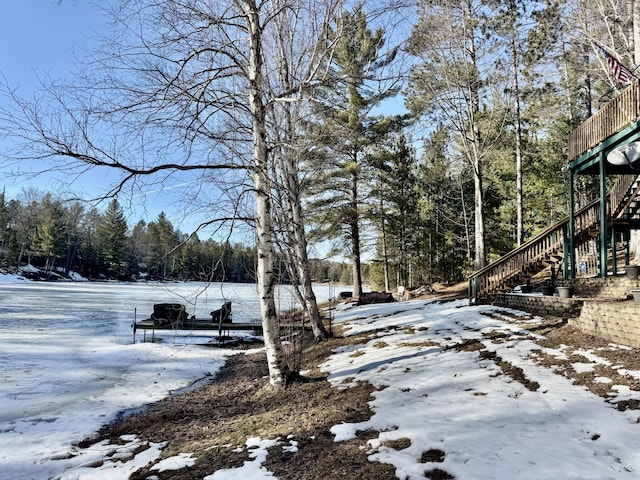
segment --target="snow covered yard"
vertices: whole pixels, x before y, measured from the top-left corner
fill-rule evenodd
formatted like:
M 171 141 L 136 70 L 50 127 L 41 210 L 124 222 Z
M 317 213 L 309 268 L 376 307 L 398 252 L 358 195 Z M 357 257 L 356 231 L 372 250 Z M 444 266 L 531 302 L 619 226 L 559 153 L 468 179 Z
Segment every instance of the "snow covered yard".
M 637 350 L 579 337 L 557 319 L 545 319 L 493 306 L 468 306 L 466 300 L 443 303 L 433 300 L 413 301 L 363 306 L 339 305 L 333 323 L 344 330 L 345 340 L 320 366 L 335 390 L 347 392 L 364 382 L 375 386 L 369 406 L 373 414 L 368 420 L 330 424 L 335 446 L 359 437 L 369 460 L 393 465 L 397 479 L 451 479 L 640 479 L 640 357 Z M 58 479 L 121 479 L 151 463 L 150 476 L 136 478 L 170 478 L 172 471 L 193 467 L 202 452 L 185 449 L 172 456 L 162 455 L 167 442 L 145 440 L 133 435 L 124 435 L 117 444 L 104 441 L 76 449 L 76 458 L 61 460 L 76 465 Z M 241 466 L 211 470 L 195 478 L 210 480 L 278 478 L 268 468 L 270 458 L 299 455 L 298 448 L 311 448 L 318 439 L 303 437 L 301 432 L 293 431 L 288 437 L 249 436 L 244 445 L 233 445 L 233 451 L 248 458 Z
M 359 382 L 369 382 L 377 388 L 371 405 L 374 415 L 364 423 L 335 425 L 332 430 L 338 441 L 352 438 L 359 431 L 370 430 L 380 432 L 368 443 L 370 460 L 394 464 L 399 479 L 439 478 L 476 479 L 607 479 L 640 478 L 640 411 L 622 407 L 640 399 L 640 392 L 606 377 L 596 377 L 594 381 L 607 386 L 608 402 L 565 377 L 568 367 L 546 367 L 539 361 L 544 357 L 564 361 L 573 354 L 584 360 L 570 364 L 577 375 L 605 364 L 637 388 L 640 372 L 613 365 L 600 354 L 627 348 L 612 345 L 595 350 L 567 351 L 566 345 L 555 349 L 542 346 L 546 338 L 534 332 L 543 319 L 490 306 L 468 307 L 465 301 L 446 303 L 417 301 L 343 309 L 335 317 L 348 328 L 347 335 L 367 335 L 366 342 L 341 348 L 321 367 L 330 373 L 329 380 L 336 388 L 347 388 Z

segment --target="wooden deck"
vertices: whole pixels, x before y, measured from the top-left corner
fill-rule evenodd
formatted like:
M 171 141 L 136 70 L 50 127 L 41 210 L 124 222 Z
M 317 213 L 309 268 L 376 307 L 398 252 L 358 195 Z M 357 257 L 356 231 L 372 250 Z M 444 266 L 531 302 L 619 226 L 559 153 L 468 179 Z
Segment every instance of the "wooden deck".
M 601 194 L 604 200 L 597 199 L 574 213 L 573 222 L 566 218 L 548 228 L 526 243 L 480 270 L 469 276 L 469 298 L 473 301 L 489 300 L 497 294 L 512 290 L 517 284 L 524 284 L 537 274 L 552 265 L 556 272 L 562 267 L 563 273 L 575 278 L 579 270 L 575 264 L 576 253 L 581 257 L 580 273 L 590 275 L 592 270 L 598 270 L 598 274 L 603 275 L 607 273 L 607 252 L 601 247 L 600 255 L 593 255 L 591 251 L 594 243 L 612 243 L 611 255 L 616 258 L 617 252 L 614 241 L 608 237 L 616 232 L 640 230 L 640 179 L 638 172 L 627 166 L 619 167 L 609 164 L 603 165 L 605 155 L 613 149 L 633 141 L 640 141 L 640 81 L 635 79 L 628 87 L 621 91 L 608 103 L 570 134 L 568 138 L 567 151 L 570 171 L 574 174 L 594 174 L 606 177 L 601 182 Z M 617 175 L 617 181 L 607 194 L 604 186 L 607 175 Z M 612 261 L 614 274 L 616 262 Z
M 600 143 L 623 129 L 640 118 L 640 84 L 639 80 L 634 80 L 631 85 L 624 89 L 614 98 L 600 109 L 569 135 L 567 147 L 567 154 L 569 162 L 573 161 Z

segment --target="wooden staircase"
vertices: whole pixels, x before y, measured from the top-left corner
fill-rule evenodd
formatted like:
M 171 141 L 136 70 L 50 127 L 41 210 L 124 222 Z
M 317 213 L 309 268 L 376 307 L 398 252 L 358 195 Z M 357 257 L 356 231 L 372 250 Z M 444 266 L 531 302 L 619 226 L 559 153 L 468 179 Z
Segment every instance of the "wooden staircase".
M 512 291 L 515 286 L 524 284 L 534 276 L 550 266 L 558 267 L 568 253 L 569 237 L 569 218 L 567 217 L 548 228 L 527 242 L 496 261 L 479 270 L 469 277 L 469 296 L 471 301 L 476 303 L 489 301 L 498 294 Z M 613 222 L 622 222 L 640 219 L 640 175 L 621 175 L 607 196 L 607 214 L 610 226 Z M 574 213 L 574 245 L 577 249 L 600 234 L 600 200 L 596 199 Z

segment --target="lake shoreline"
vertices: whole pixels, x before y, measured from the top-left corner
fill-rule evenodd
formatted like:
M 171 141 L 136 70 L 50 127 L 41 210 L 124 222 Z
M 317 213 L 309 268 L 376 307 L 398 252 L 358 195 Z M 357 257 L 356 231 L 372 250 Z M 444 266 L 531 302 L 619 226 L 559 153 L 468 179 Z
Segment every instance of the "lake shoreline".
M 302 478 L 305 472 L 313 472 L 314 478 L 356 478 L 351 475 L 373 478 L 395 478 L 393 466 L 369 461 L 365 447 L 367 438 L 363 437 L 355 441 L 336 443 L 330 429 L 331 425 L 370 419 L 372 413 L 367 403 L 375 389 L 369 384 L 343 390 L 332 387 L 317 366 L 327 359 L 333 350 L 353 342 L 345 338 L 332 338 L 317 345 L 309 338 L 303 358 L 306 379 L 280 390 L 269 387 L 266 357 L 263 349 L 252 349 L 229 356 L 217 375 L 199 388 L 149 404 L 144 411 L 107 426 L 96 436 L 83 441 L 82 446 L 87 449 L 105 442 L 115 444 L 123 438 L 135 438 L 152 449 L 157 444 L 165 445 L 150 464 L 131 473 L 130 480 L 148 479 L 154 472 L 153 467 L 166 458 L 179 458 L 189 452 L 196 462 L 176 469 L 177 478 L 204 478 L 216 471 L 234 468 L 252 461 L 252 450 L 245 447 L 250 438 L 268 440 L 278 438 L 284 446 L 282 454 L 270 453 L 264 467 L 278 478 Z M 292 447 L 288 454 L 286 444 Z
M 75 469 L 83 459 L 75 457 L 73 445 L 80 439 L 91 435 L 120 414 L 154 402 L 192 385 L 195 380 L 216 374 L 233 352 L 229 345 L 217 345 L 216 332 L 176 331 L 155 332 L 155 338 L 163 341 L 142 343 L 141 334 L 132 342 L 132 322 L 137 310 L 139 318 L 147 318 L 153 311 L 153 304 L 160 302 L 178 302 L 189 305 L 188 312 L 203 318 L 227 300 L 233 302 L 234 321 L 242 322 L 260 318 L 259 302 L 253 284 L 160 284 L 81 282 L 35 282 L 23 280 L 7 281 L 8 276 L 0 275 L 0 293 L 6 301 L 0 303 L 0 401 L 0 470 L 9 478 L 57 478 L 62 472 Z M 278 288 L 279 306 L 289 309 L 296 305 L 290 289 Z M 319 297 L 329 295 L 329 289 L 320 287 Z M 253 338 L 239 343 L 236 349 L 245 347 Z

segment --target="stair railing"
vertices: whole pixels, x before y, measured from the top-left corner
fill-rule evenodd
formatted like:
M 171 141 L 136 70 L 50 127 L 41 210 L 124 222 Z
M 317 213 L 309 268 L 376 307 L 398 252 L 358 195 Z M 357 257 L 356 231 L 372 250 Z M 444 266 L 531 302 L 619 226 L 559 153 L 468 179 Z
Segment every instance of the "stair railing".
M 541 265 L 545 262 L 553 262 L 556 256 L 561 258 L 564 253 L 565 240 L 568 235 L 568 216 L 546 229 L 527 242 L 495 261 L 474 273 L 469 279 L 469 298 L 476 300 L 493 295 L 508 287 L 511 288 L 510 282 L 522 280 L 530 273 L 536 273 L 542 269 Z M 600 229 L 600 200 L 597 198 L 574 213 L 574 236 L 576 247 L 598 234 Z M 607 213 L 616 214 L 628 204 L 631 196 L 635 195 L 634 186 L 640 177 L 636 175 L 621 175 L 610 191 L 607 196 Z M 611 204 L 616 206 L 612 213 Z
M 544 262 L 554 262 L 553 256 L 562 257 L 564 244 L 568 231 L 568 216 L 549 227 L 527 242 L 495 261 L 474 273 L 469 279 L 469 297 L 476 300 L 499 293 L 502 289 L 506 288 L 511 280 L 518 280 L 530 273 L 536 273 L 541 270 Z M 599 199 L 596 199 L 575 212 L 575 238 L 581 238 L 599 226 Z
M 610 213 L 612 218 L 617 218 L 622 215 L 632 201 L 640 191 L 640 187 L 637 182 L 640 178 L 638 175 L 631 174 L 629 175 L 620 175 L 617 181 L 612 188 L 609 194 L 609 204 L 617 207 Z

